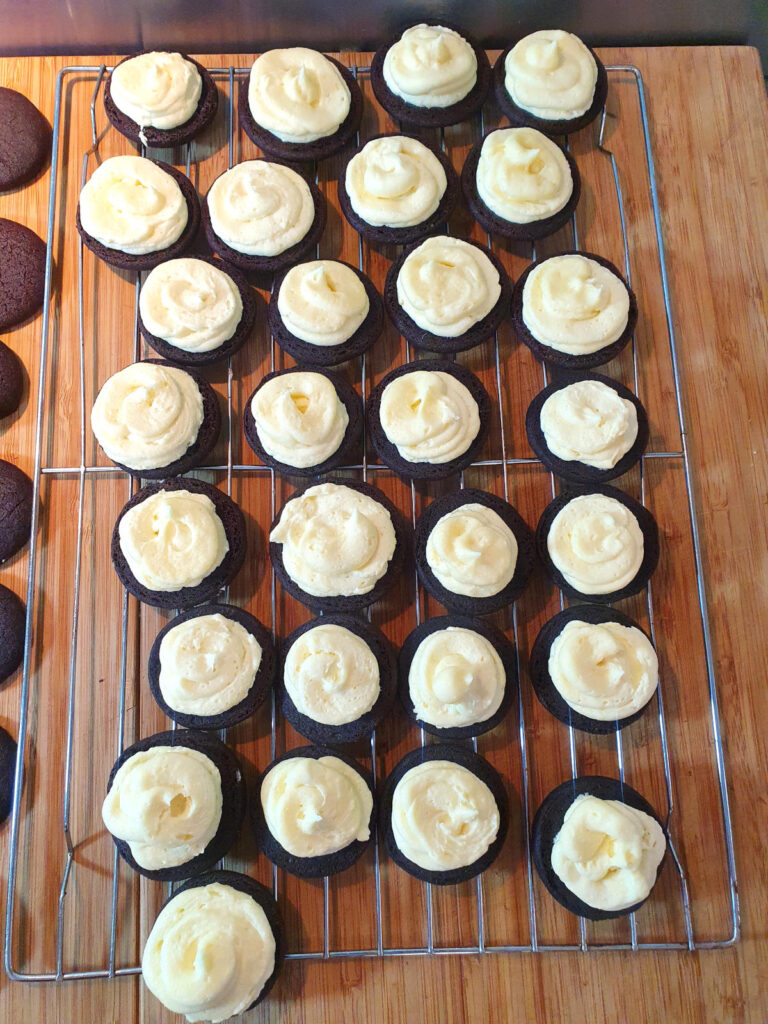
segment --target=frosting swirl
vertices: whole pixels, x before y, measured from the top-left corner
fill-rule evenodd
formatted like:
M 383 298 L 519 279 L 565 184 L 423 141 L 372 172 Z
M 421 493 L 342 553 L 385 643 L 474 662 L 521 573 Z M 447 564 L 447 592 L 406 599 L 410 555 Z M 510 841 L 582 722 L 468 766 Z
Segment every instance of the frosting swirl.
M 556 456 L 566 461 L 576 461 L 600 469 L 613 468 L 635 443 L 638 431 L 637 411 L 633 402 L 623 398 L 611 387 L 600 381 L 586 380 L 574 382 L 553 392 L 543 404 L 540 413 L 540 425 L 548 448 Z
M 496 512 L 484 504 L 468 503 L 447 513 L 439 519 L 428 536 L 426 547 L 426 557 L 429 567 L 441 585 L 453 593 L 476 598 L 491 597 L 504 589 L 513 578 L 517 564 L 518 544 L 513 532 Z
M 505 88 L 517 106 L 540 118 L 552 120 L 567 120 L 579 117 L 588 111 L 593 102 L 597 77 L 597 65 L 588 48 L 577 36 L 561 30 L 541 30 L 524 37 L 515 44 L 505 59 Z
M 168 466 L 183 456 L 196 441 L 203 418 L 203 401 L 197 382 L 186 372 L 178 368 L 146 362 L 138 362 L 128 366 L 108 379 L 102 387 L 94 403 L 91 414 L 91 426 L 100 445 L 110 459 L 135 470 L 147 470 Z
M 328 136 L 336 132 L 349 113 L 351 100 L 349 88 L 337 67 L 321 53 L 309 48 L 295 47 L 268 51 L 256 57 L 249 77 L 248 100 L 250 112 L 257 123 L 282 141 L 292 143 L 309 143 Z
M 315 218 L 315 207 L 309 185 L 297 172 L 286 166 L 260 159 L 241 162 L 215 179 L 207 195 L 208 208 L 213 232 L 230 248 L 247 255 L 270 257 L 283 252 L 301 241 L 309 231 Z
M 199 71 L 192 62 L 183 58 L 179 53 L 154 51 L 137 55 L 117 65 L 110 77 L 110 94 L 115 107 L 141 127 L 152 127 L 163 130 L 175 128 L 190 120 L 197 108 L 202 91 L 202 81 Z
M 296 337 L 308 343 L 321 346 L 338 345 L 348 340 L 356 332 L 368 315 L 370 304 L 364 284 L 349 266 L 333 260 L 317 260 L 293 266 L 281 281 L 277 299 L 278 311 L 286 328 Z
M 139 310 L 145 328 L 152 334 L 189 353 L 208 352 L 220 347 L 234 335 L 242 318 L 243 306 L 240 292 L 231 277 L 221 269 L 201 259 L 179 258 L 162 263 L 151 271 L 145 280 L 139 295 Z
M 271 833 L 288 853 L 301 858 L 323 856 L 337 852 L 355 841 L 366 841 L 370 836 L 370 821 L 373 805 L 370 789 L 357 771 L 339 758 L 331 756 L 316 758 L 299 756 L 282 760 L 269 769 L 261 784 L 260 799 L 266 822 Z
M 212 501 L 207 495 L 185 490 L 167 490 L 161 489 L 126 511 L 120 521 L 118 531 L 120 548 L 131 571 L 141 585 L 153 591 L 172 592 L 198 585 L 220 565 L 229 549 L 229 543 L 221 520 Z
M 163 1005 L 173 1012 L 186 1015 L 189 1022 L 206 1021 L 220 1022 L 246 1010 L 260 994 L 275 968 L 276 942 L 264 910 L 251 896 L 230 886 L 217 882 L 180 891 L 162 909 L 153 926 L 145 946 L 142 959 L 142 975 L 147 987 Z
M 218 831 L 222 810 L 221 778 L 218 768 L 210 758 L 198 751 L 184 746 L 156 746 L 133 754 L 119 767 L 102 807 L 103 823 L 113 835 L 127 842 L 136 863 L 148 871 L 183 865 L 203 852 Z
M 465 453 L 479 433 L 480 421 L 478 405 L 467 387 L 452 374 L 441 371 L 413 370 L 392 379 L 382 391 L 380 406 L 380 422 L 386 437 L 405 461 L 441 464 L 449 462 Z
M 259 440 L 267 454 L 284 464 L 299 468 L 319 465 L 332 456 L 342 444 L 349 421 L 349 415 L 331 380 L 319 373 L 308 371 L 284 372 L 263 383 L 256 391 L 251 403 L 251 410 Z
M 584 594 L 607 594 L 627 586 L 639 572 L 644 556 L 644 540 L 642 531 L 636 518 L 626 506 L 613 497 L 599 493 L 579 495 L 570 500 L 556 515 L 550 527 L 547 539 L 549 556 L 568 584 Z
M 81 190 L 79 202 L 80 221 L 85 232 L 105 247 L 133 255 L 142 255 L 166 249 L 177 241 L 187 226 L 188 210 L 186 201 L 177 181 L 151 160 L 136 156 L 116 156 L 107 159 L 96 169 Z
M 432 760 L 417 765 L 407 771 L 395 786 L 392 799 L 392 828 L 396 845 L 407 858 L 425 870 L 444 871 L 465 867 L 477 861 L 496 839 L 500 823 L 498 807 L 489 787 L 471 771 L 452 761 Z
M 340 484 L 326 483 L 311 487 L 285 504 L 277 525 L 270 534 L 270 541 L 283 545 L 282 557 L 285 570 L 298 586 L 313 596 L 349 596 L 369 593 L 385 574 L 396 549 L 396 536 L 389 511 L 372 497 Z
M 299 712 L 319 723 L 336 726 L 355 721 L 372 709 L 380 695 L 380 672 L 377 660 L 367 643 L 348 629 L 339 625 L 321 623 L 308 630 L 296 639 L 290 648 L 284 662 L 283 679 L 286 691 Z
M 473 89 L 477 79 L 477 57 L 471 45 L 460 35 L 450 28 L 421 24 L 408 28 L 386 52 L 382 71 L 384 80 L 389 90 L 409 104 L 424 108 L 432 107 L 445 108 L 460 101 Z
M 428 219 L 437 209 L 447 188 L 447 178 L 444 168 L 434 153 L 420 141 L 406 136 L 395 135 L 377 138 L 368 142 L 347 164 L 345 175 L 345 187 L 353 210 L 361 219 L 372 225 L 399 228 L 417 225 Z
M 525 224 L 548 218 L 563 209 L 570 199 L 573 191 L 573 177 L 564 153 L 556 143 L 534 129 L 523 127 L 498 129 L 488 134 L 483 142 L 476 172 L 476 185 L 479 196 L 492 213 L 512 223 Z

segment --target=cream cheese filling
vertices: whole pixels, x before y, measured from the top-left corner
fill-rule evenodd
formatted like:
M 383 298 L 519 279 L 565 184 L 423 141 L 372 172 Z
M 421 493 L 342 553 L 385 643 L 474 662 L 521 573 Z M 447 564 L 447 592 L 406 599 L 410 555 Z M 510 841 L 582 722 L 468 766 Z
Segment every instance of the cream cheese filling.
M 407 462 L 425 462 L 437 465 L 449 462 L 464 454 L 478 435 L 480 428 L 480 419 L 478 405 L 468 388 L 451 373 L 415 369 L 396 377 L 388 383 L 382 392 L 379 413 L 381 426 L 388 441 L 395 446 L 400 456 Z
M 609 385 L 593 380 L 576 381 L 553 392 L 543 404 L 540 413 L 540 424 L 547 446 L 552 454 L 565 461 L 576 461 L 598 469 L 614 468 L 634 445 L 638 432 L 637 410 L 633 402 L 623 398 Z
M 511 582 L 517 565 L 518 545 L 514 533 L 494 510 L 482 504 L 468 503 L 447 513 L 439 519 L 428 536 L 426 547 L 426 557 L 429 567 L 441 585 L 453 593 L 478 598 L 494 596 Z
M 263 383 L 257 390 L 251 402 L 251 411 L 260 442 L 269 456 L 287 465 L 302 468 L 320 465 L 337 452 L 343 441 L 349 422 L 349 415 L 332 382 L 322 374 L 310 371 L 297 371 L 280 374 Z
M 563 152 L 557 144 L 534 128 L 498 128 L 487 135 L 482 145 L 476 172 L 476 184 L 478 195 L 492 213 L 504 220 L 519 224 L 531 223 L 553 216 L 566 206 L 573 192 L 573 180 L 570 167 Z
M 419 225 L 435 213 L 447 188 L 447 178 L 444 168 L 433 152 L 421 142 L 408 136 L 390 135 L 371 140 L 349 161 L 345 173 L 345 186 L 353 211 L 370 225 L 400 228 Z
M 153 51 L 135 56 L 117 65 L 110 77 L 110 94 L 115 107 L 140 126 L 168 130 L 179 126 L 190 120 L 196 111 L 202 91 L 202 79 L 196 66 L 178 53 Z
M 281 281 L 277 299 L 278 311 L 285 326 L 294 336 L 308 343 L 321 346 L 339 345 L 351 338 L 369 315 L 370 303 L 364 284 L 349 266 L 333 260 L 317 260 L 293 266 Z
M 474 88 L 477 80 L 477 58 L 472 46 L 454 30 L 441 26 L 430 26 L 422 23 L 411 27 L 386 51 L 382 71 L 384 81 L 390 91 L 412 105 L 424 108 L 443 108 L 459 102 Z
M 557 120 L 569 120 L 579 117 L 588 111 L 593 102 L 597 77 L 597 65 L 588 48 L 576 35 L 560 30 L 541 30 L 524 37 L 515 44 L 505 58 L 505 88 L 517 106 L 542 119 Z

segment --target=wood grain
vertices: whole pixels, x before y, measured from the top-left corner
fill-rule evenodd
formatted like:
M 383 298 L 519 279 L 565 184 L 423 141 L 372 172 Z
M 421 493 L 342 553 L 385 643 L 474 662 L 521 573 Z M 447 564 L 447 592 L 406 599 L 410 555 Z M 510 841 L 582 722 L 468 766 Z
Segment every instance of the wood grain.
M 757 55 L 744 48 L 603 50 L 605 62 L 631 62 L 641 67 L 647 87 L 697 497 L 727 752 L 742 903 L 743 939 L 735 949 L 697 953 L 524 955 L 289 964 L 269 1003 L 247 1019 L 319 1022 L 338 1015 L 374 1020 L 587 1020 L 756 1021 L 764 1019 L 766 940 L 765 816 L 755 812 L 755 796 L 764 791 L 766 647 L 753 625 L 767 617 L 766 438 L 764 296 L 768 256 L 760 219 L 765 217 L 766 117 Z M 722 936 L 728 915 L 724 898 L 722 836 L 709 752 L 710 733 L 681 466 L 666 461 L 648 469 L 649 504 L 664 528 L 664 548 L 653 590 L 674 770 L 673 834 L 689 872 L 697 936 Z M 125 479 L 101 475 L 86 485 L 82 620 L 75 685 L 78 709 L 72 829 L 78 848 L 67 905 L 65 965 L 103 963 L 112 851 L 98 820 L 103 781 L 116 752 L 121 592 L 105 560 L 111 526 L 128 493 Z M 39 682 L 29 710 L 34 755 L 26 782 L 18 958 L 49 969 L 63 853 L 59 777 L 65 728 L 77 481 L 59 476 L 44 481 L 40 564 L 45 582 L 34 660 Z M 633 282 L 643 311 L 638 331 L 640 391 L 651 418 L 653 449 L 680 448 L 644 167 L 638 153 L 636 95 L 630 83 L 612 76 L 607 143 L 617 153 L 630 216 Z M 64 102 L 78 112 L 61 144 L 62 174 L 54 249 L 59 297 L 48 378 L 46 465 L 73 465 L 79 461 L 77 246 L 70 219 L 90 130 L 83 113 L 93 82 L 70 83 Z M 40 986 L 13 984 L 0 979 L 0 1020 L 170 1021 L 136 979 Z M 133 359 L 134 282 L 85 256 L 84 271 L 88 388 Z M 487 943 L 528 942 L 527 881 L 520 832 L 513 829 L 499 863 L 483 879 Z M 588 187 L 579 209 L 579 242 L 619 262 L 622 255 L 609 168 L 589 128 L 575 140 L 574 149 Z M 255 472 L 236 476 L 233 495 L 250 513 L 251 556 L 231 596 L 270 623 L 269 565 L 258 526 L 271 518 L 268 478 Z M 375 944 L 370 859 L 331 883 L 331 947 Z M 130 602 L 131 629 L 140 639 L 127 650 L 126 741 L 163 727 L 142 673 L 149 647 L 165 616 Z M 522 420 L 528 400 L 540 386 L 540 367 L 506 328 L 502 333 L 502 396 L 509 456 L 529 456 Z M 566 733 L 537 704 L 523 678 L 533 806 L 569 772 Z M 32 472 L 40 317 L 5 336 L 26 363 L 32 382 L 21 412 L 0 425 L 0 454 Z M 424 888 L 383 862 L 385 944 L 422 944 L 424 940 Z M 666 806 L 657 721 L 649 716 L 630 729 L 624 745 L 628 780 L 662 809 Z M 160 889 L 121 874 L 118 963 L 133 962 L 162 897 Z M 295 945 L 308 951 L 322 946 L 322 887 L 281 877 L 281 898 Z M 473 886 L 435 893 L 434 924 L 438 945 L 477 942 Z M 51 117 L 55 76 L 65 57 L 0 61 L 0 84 L 21 89 Z M 652 901 L 637 919 L 641 939 L 679 939 L 682 923 L 676 877 L 668 864 Z M 549 477 L 537 467 L 516 467 L 508 476 L 510 499 L 533 524 L 549 497 Z M 29 188 L 0 196 L 0 215 L 17 218 L 45 236 L 48 172 Z M 234 365 L 233 406 L 236 413 L 270 361 L 263 323 Z M 515 714 L 479 744 L 519 793 L 521 762 Z M 538 578 L 519 606 L 522 663 L 540 625 L 558 606 L 554 589 Z M 578 941 L 578 926 L 535 884 L 539 941 Z M 407 582 L 374 612 L 374 620 L 397 641 L 415 624 L 411 585 Z M 223 112 L 213 135 L 196 152 L 192 178 L 202 192 L 227 164 Z M 233 730 L 229 737 L 253 769 L 269 760 L 267 713 Z M 377 769 L 384 773 L 418 740 L 399 712 L 380 732 Z M 616 772 L 613 741 L 576 738 L 578 770 Z M 369 362 L 368 387 L 405 356 L 401 339 L 389 328 Z M 357 260 L 357 240 L 336 214 L 323 238 L 321 254 Z M 20 685 L 20 673 L 0 692 L 0 723 L 16 730 Z M 270 870 L 245 836 L 233 860 L 267 882 Z M 462 358 L 490 386 L 495 384 L 490 346 Z M 27 560 L 22 554 L 1 569 L 2 582 L 23 594 Z M 309 616 L 277 589 L 281 633 Z M 366 270 L 380 284 L 393 253 L 365 248 Z M 447 144 L 458 163 L 474 138 L 467 126 L 447 132 Z M 589 926 L 589 941 L 626 941 L 627 925 Z M 403 509 L 410 509 L 409 490 L 386 473 L 376 479 Z M 466 483 L 504 492 L 498 473 L 472 470 Z M 234 461 L 254 462 L 235 418 Z M 528 261 L 526 251 L 501 251 L 513 278 Z M 484 240 L 466 214 L 459 211 L 451 230 Z M 321 168 L 321 186 L 332 202 L 338 164 Z M 101 142 L 102 157 L 128 148 L 113 130 Z M 205 56 L 208 66 L 248 65 L 247 56 Z M 606 371 L 631 381 L 631 358 L 625 354 Z M 387 127 L 368 104 L 364 136 Z M 300 742 L 288 726 L 281 728 L 280 749 Z M 256 153 L 241 137 L 234 160 Z M 211 380 L 226 395 L 226 375 L 214 370 Z M 493 422 L 488 452 L 499 447 L 498 423 Z M 637 599 L 625 609 L 643 619 L 644 605 Z M 637 473 L 619 483 L 637 494 Z M 437 491 L 419 489 L 417 509 Z M 422 612 L 436 615 L 440 607 L 427 599 Z M 86 459 L 100 458 L 88 436 Z

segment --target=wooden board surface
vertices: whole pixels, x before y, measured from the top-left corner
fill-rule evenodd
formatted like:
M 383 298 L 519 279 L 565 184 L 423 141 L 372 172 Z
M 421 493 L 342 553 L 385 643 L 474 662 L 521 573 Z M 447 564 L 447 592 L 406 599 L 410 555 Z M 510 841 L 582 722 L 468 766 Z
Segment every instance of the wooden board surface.
M 334 1014 L 392 1020 L 599 1019 L 762 1020 L 758 991 L 765 960 L 764 823 L 752 810 L 764 778 L 765 646 L 751 624 L 765 617 L 765 334 L 759 302 L 768 267 L 763 231 L 766 125 L 759 67 L 753 50 L 729 48 L 603 51 L 605 62 L 635 62 L 646 78 L 693 458 L 729 765 L 745 936 L 736 949 L 688 954 L 517 956 L 289 965 L 268 1004 L 248 1019 L 325 1021 Z M 667 463 L 648 478 L 651 507 L 665 526 L 665 550 L 654 588 L 676 773 L 677 815 L 687 826 L 674 834 L 690 871 L 696 934 L 720 936 L 727 922 L 716 799 L 708 749 L 710 741 L 691 573 L 690 538 L 679 510 L 685 493 L 679 467 Z M 82 631 L 78 653 L 77 702 L 94 713 L 79 716 L 73 827 L 83 879 L 102 878 L 99 898 L 74 879 L 64 955 L 89 967 L 104 958 L 104 902 L 112 856 L 97 819 L 103 780 L 115 750 L 116 635 L 122 595 L 104 562 L 107 538 L 128 489 L 124 480 L 101 477 L 86 489 L 86 578 L 97 581 L 81 595 L 85 621 L 109 621 L 111 629 Z M 46 684 L 30 707 L 37 765 L 60 761 L 66 702 L 76 481 L 58 477 L 46 481 L 42 555 L 47 582 L 35 663 Z M 626 128 L 637 121 L 628 84 L 617 80 L 612 95 L 617 127 L 609 141 L 620 161 L 636 233 L 632 239 L 633 273 L 640 300 L 641 397 L 648 401 L 655 449 L 679 447 L 644 170 Z M 22 930 L 23 955 L 50 967 L 50 938 L 64 853 L 55 773 L 36 769 L 27 780 L 29 849 L 21 876 L 30 914 Z M 77 382 L 77 243 L 70 227 L 58 233 L 54 250 L 60 303 L 44 459 L 52 466 L 79 461 L 79 390 Z M 0 980 L 0 1020 L 168 1020 L 134 979 L 39 987 L 12 984 Z M 87 379 L 99 382 L 132 358 L 133 284 L 85 257 Z M 487 942 L 528 941 L 526 879 L 519 835 L 484 881 Z M 620 260 L 615 211 L 600 201 L 611 186 L 591 135 L 582 132 L 574 149 L 590 188 L 579 209 L 580 243 Z M 373 943 L 369 862 L 331 886 L 331 946 Z M 525 405 L 539 387 L 540 368 L 506 330 L 502 381 L 509 456 L 529 455 L 522 427 Z M 564 731 L 537 706 L 524 679 L 524 699 L 532 752 L 532 805 L 569 772 Z M 40 317 L 6 336 L 26 362 L 33 386 L 20 414 L 0 424 L 0 454 L 31 471 Z M 423 943 L 423 889 L 384 866 L 386 943 Z M 127 737 L 163 727 L 140 669 L 163 617 L 142 608 L 139 646 L 129 650 Z M 643 720 L 625 743 L 628 781 L 664 808 L 657 724 Z M 439 945 L 477 942 L 473 886 L 436 895 L 433 915 Z M 290 926 L 304 950 L 322 943 L 322 888 L 285 880 L 280 887 Z M 159 887 L 125 883 L 122 890 L 119 962 L 130 962 L 155 913 Z M 0 83 L 19 88 L 51 115 L 55 74 L 65 58 L 0 61 Z M 637 921 L 643 938 L 677 938 L 681 929 L 674 874 L 667 866 L 659 892 Z M 31 188 L 0 196 L 0 216 L 15 217 L 45 235 L 47 172 Z M 269 580 L 262 542 L 231 594 L 270 622 Z M 73 209 L 89 126 L 79 115 L 61 146 L 66 168 L 59 212 Z M 540 469 L 510 472 L 510 497 L 532 524 L 548 499 L 549 479 Z M 235 364 L 234 406 L 237 411 L 269 362 L 268 339 L 263 329 Z M 515 715 L 479 746 L 516 787 L 520 762 Z M 554 591 L 539 578 L 520 606 L 523 656 L 539 626 L 557 607 Z M 541 942 L 577 940 L 575 923 L 537 889 L 536 904 Z M 406 583 L 373 617 L 396 640 L 416 622 Z M 251 766 L 268 760 L 268 718 L 262 715 L 230 736 Z M 238 476 L 233 494 L 262 525 L 269 520 L 269 494 L 262 474 Z M 417 740 L 398 714 L 379 739 L 379 771 L 386 771 Z M 613 744 L 576 739 L 579 770 L 616 772 Z M 227 164 L 222 121 L 192 179 L 202 191 Z M 356 240 L 337 215 L 324 236 L 321 253 L 356 260 Z M 369 366 L 368 386 L 405 355 L 399 338 L 389 329 Z M 16 731 L 19 675 L 0 692 L 0 721 Z M 26 561 L 22 555 L 1 570 L 2 581 L 23 593 Z M 307 617 L 296 603 L 278 596 L 281 632 Z M 462 359 L 495 388 L 494 367 L 483 349 Z M 80 112 L 93 83 L 73 81 L 64 101 Z M 589 929 L 590 941 L 625 940 L 626 924 Z M 392 254 L 370 251 L 365 268 L 380 282 Z M 473 138 L 462 129 L 447 138 L 458 162 Z M 387 475 L 380 483 L 408 510 L 408 490 Z M 499 475 L 475 472 L 466 481 L 502 492 Z M 126 143 L 110 131 L 100 153 L 127 152 Z M 512 277 L 525 266 L 527 253 L 504 252 Z M 451 225 L 456 232 L 481 237 L 464 212 Z M 246 57 L 206 56 L 208 65 L 248 64 Z M 248 865 L 256 854 L 246 839 L 236 848 L 239 862 Z M 235 429 L 235 461 L 254 461 Z M 631 364 L 625 356 L 607 370 L 628 380 Z M 334 199 L 333 163 L 320 186 Z M 285 728 L 279 742 L 296 746 L 297 737 Z M 263 859 L 252 870 L 265 881 L 269 873 Z M 376 130 L 369 104 L 364 135 Z M 217 388 L 226 393 L 226 376 L 213 373 Z M 93 722 L 107 722 L 105 734 L 94 737 Z M 631 491 L 639 482 L 632 475 L 620 483 Z M 254 152 L 245 141 L 235 160 Z M 642 618 L 637 601 L 626 608 Z

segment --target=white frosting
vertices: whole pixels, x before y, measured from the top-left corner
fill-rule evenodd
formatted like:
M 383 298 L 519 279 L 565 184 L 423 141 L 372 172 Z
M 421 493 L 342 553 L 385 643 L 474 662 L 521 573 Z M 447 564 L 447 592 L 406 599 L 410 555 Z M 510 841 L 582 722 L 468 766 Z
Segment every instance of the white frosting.
M 283 252 L 301 241 L 309 231 L 315 217 L 314 201 L 308 184 L 297 172 L 286 166 L 260 159 L 239 163 L 218 177 L 207 194 L 208 208 L 213 232 L 230 248 L 247 255 L 270 257 Z
M 152 52 L 138 55 L 117 65 L 110 78 L 110 95 L 115 106 L 140 126 L 168 130 L 179 126 L 190 120 L 197 108 L 202 91 L 202 79 L 196 66 L 176 52 Z
M 222 270 L 201 259 L 179 258 L 162 263 L 149 273 L 140 291 L 139 308 L 143 324 L 149 332 L 182 350 L 189 353 L 207 352 L 220 347 L 233 336 L 242 318 L 243 306 L 241 295 L 232 278 Z
M 459 102 L 473 89 L 477 79 L 477 58 L 472 46 L 458 33 L 446 27 L 420 24 L 410 28 L 387 50 L 383 64 L 383 78 L 389 90 L 409 104 L 424 108 L 443 108 Z
M 310 371 L 297 371 L 280 374 L 263 383 L 257 390 L 251 403 L 251 410 L 260 442 L 268 455 L 281 462 L 297 468 L 305 468 L 321 464 L 335 453 L 342 443 L 349 421 L 348 413 L 332 382 L 322 374 Z
M 496 713 L 503 699 L 506 682 L 506 674 L 500 657 L 490 641 L 475 631 L 461 627 L 450 626 L 427 635 L 420 643 L 412 659 L 409 671 L 409 693 L 418 719 L 440 728 L 463 727 L 486 721 Z
M 355 841 L 365 841 L 371 836 L 369 827 L 373 804 L 371 791 L 359 773 L 339 758 L 331 756 L 317 758 L 293 757 L 278 762 L 267 773 L 261 785 L 260 798 L 267 826 L 280 845 L 292 855 L 304 858 L 322 856 L 337 852 Z
M 644 557 L 644 540 L 642 531 L 634 514 L 617 499 L 598 493 L 579 495 L 570 500 L 556 515 L 550 527 L 547 539 L 547 547 L 551 560 L 569 584 L 583 594 L 607 594 L 627 586 L 637 575 Z
M 104 246 L 133 255 L 142 255 L 160 251 L 173 245 L 183 233 L 188 221 L 187 203 L 179 185 L 173 177 L 150 160 L 137 156 L 116 156 L 107 159 L 96 169 L 81 190 L 79 202 L 80 221 L 85 232 Z
M 656 691 L 659 679 L 657 655 L 650 641 L 640 629 L 613 622 L 591 624 L 573 619 L 565 625 L 550 647 L 548 670 L 554 686 L 569 706 L 586 717 L 601 721 L 612 721 L 629 717 L 646 705 Z
M 464 454 L 476 437 L 480 428 L 479 410 L 477 403 L 466 386 L 449 372 L 416 369 L 403 374 L 388 383 L 382 393 L 380 405 L 380 422 L 387 439 L 396 447 L 401 457 L 408 462 L 446 463 Z
M 255 59 L 250 75 L 248 97 L 250 111 L 256 123 L 283 141 L 290 143 L 309 143 L 333 134 L 348 116 L 351 99 L 349 89 L 337 67 L 321 53 L 305 47 L 269 50 Z
M 589 906 L 606 911 L 622 911 L 642 901 L 649 895 L 655 882 L 658 867 L 666 850 L 666 840 L 663 830 L 655 818 L 620 801 L 605 800 L 583 793 L 576 798 L 566 812 L 562 826 L 553 843 L 551 859 L 552 868 L 567 888 Z
M 426 557 L 429 567 L 441 585 L 453 593 L 475 598 L 485 598 L 499 593 L 513 578 L 517 564 L 518 546 L 514 533 L 495 511 L 482 504 L 468 503 L 448 512 L 439 519 L 428 536 L 426 547 Z
M 241 1013 L 253 1003 L 274 971 L 276 944 L 265 910 L 249 895 L 220 882 L 179 891 L 161 911 L 152 928 L 143 952 L 142 971 L 144 982 L 156 998 L 173 1013 L 185 1014 L 189 1022 L 206 1021 L 219 1022 Z
M 333 260 L 318 260 L 297 265 L 289 270 L 281 282 L 277 300 L 278 310 L 285 326 L 294 336 L 308 343 L 321 346 L 338 345 L 348 340 L 358 329 L 368 315 L 370 303 L 363 283 L 350 267 Z
M 283 679 L 286 691 L 299 712 L 315 721 L 325 725 L 337 726 L 355 721 L 372 709 L 380 695 L 380 673 L 377 659 L 365 641 L 346 628 L 338 625 L 320 623 L 302 634 L 291 646 L 285 659 L 283 670 Z
M 476 172 L 476 183 L 478 194 L 487 207 L 497 216 L 512 223 L 525 224 L 545 219 L 559 212 L 570 200 L 573 189 L 572 174 L 564 153 L 557 144 L 531 127 L 495 129 L 484 140 Z
M 137 362 L 116 373 L 104 383 L 94 403 L 91 414 L 91 427 L 99 443 L 109 458 L 134 470 L 148 470 L 167 466 L 183 456 L 196 441 L 203 418 L 203 400 L 197 383 L 190 375 L 178 368 L 145 362 Z
M 345 175 L 345 187 L 353 210 L 361 219 L 372 225 L 399 228 L 412 226 L 425 222 L 437 209 L 448 185 L 444 168 L 433 152 L 422 143 L 409 137 L 395 135 L 372 139 L 347 164 Z
M 262 648 L 254 636 L 241 623 L 216 613 L 191 618 L 172 627 L 164 636 L 159 649 L 159 687 L 166 704 L 175 711 L 189 715 L 212 716 L 227 711 L 244 699 L 253 684 L 262 659 Z
M 505 58 L 505 88 L 517 106 L 539 118 L 553 120 L 568 120 L 582 116 L 592 106 L 597 78 L 597 65 L 587 46 L 576 36 L 561 30 L 541 30 L 524 37 L 515 44 Z
M 222 809 L 221 776 L 215 763 L 199 751 L 183 746 L 155 746 L 130 756 L 119 768 L 102 806 L 102 816 L 106 827 L 114 836 L 127 842 L 136 863 L 148 871 L 183 865 L 203 852 L 218 831 Z
M 396 536 L 389 511 L 372 497 L 340 484 L 326 483 L 311 487 L 285 505 L 277 525 L 270 534 L 270 541 L 282 545 L 282 558 L 286 572 L 297 585 L 312 596 L 349 596 L 369 593 L 385 574 L 396 549 Z
M 220 565 L 229 549 L 229 543 L 222 523 L 210 498 L 204 494 L 180 490 L 163 490 L 154 493 L 127 511 L 120 520 L 118 532 L 120 547 L 131 571 L 141 585 L 153 591 L 172 592 L 198 585 Z
M 462 239 L 446 236 L 437 236 L 428 239 L 411 252 L 405 260 L 397 278 L 397 297 L 400 305 L 419 327 L 439 336 L 455 338 L 465 333 L 491 312 L 501 296 L 501 286 L 498 272 L 484 252 Z
M 483 855 L 497 837 L 500 821 L 499 811 L 491 790 L 483 781 L 466 768 L 452 761 L 434 760 L 419 764 L 407 771 L 395 786 L 392 799 L 392 828 L 396 845 L 407 858 L 425 870 L 446 871 L 471 865 Z
M 556 456 L 566 461 L 578 461 L 586 465 L 600 469 L 612 469 L 636 442 L 638 427 L 636 406 L 630 401 L 623 398 L 611 387 L 599 381 L 586 380 L 574 382 L 552 393 L 543 404 L 540 413 L 540 424 L 548 448 Z
M 608 269 L 590 258 L 577 254 L 552 257 L 536 265 L 527 277 L 523 290 L 522 318 L 526 326 L 538 341 L 558 351 L 576 355 L 592 353 L 618 340 L 627 326 L 630 304 L 629 293 L 623 281 Z

